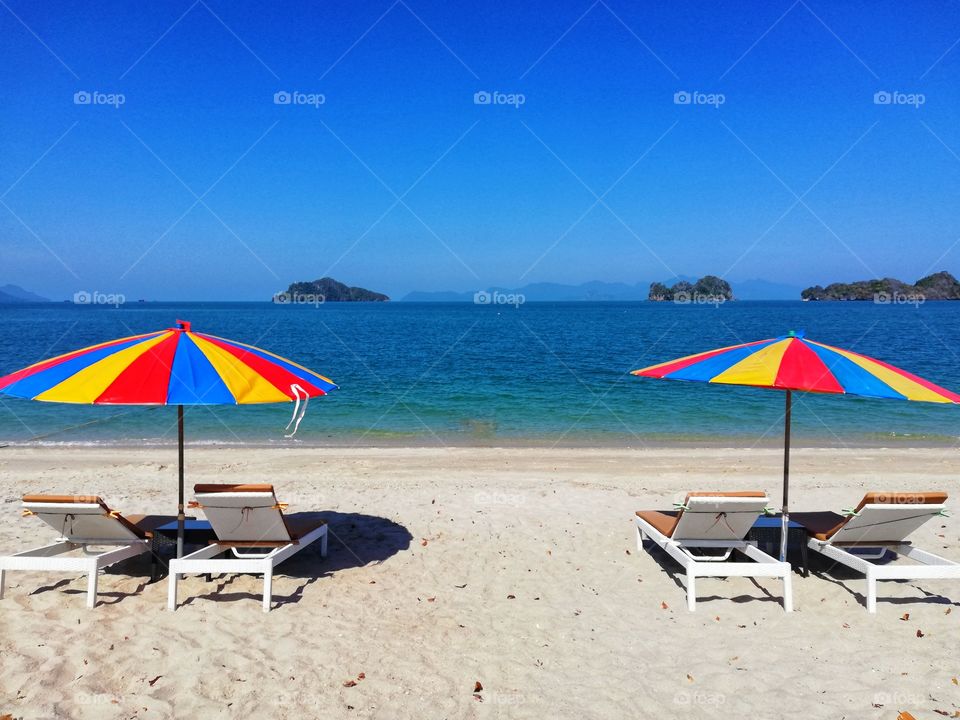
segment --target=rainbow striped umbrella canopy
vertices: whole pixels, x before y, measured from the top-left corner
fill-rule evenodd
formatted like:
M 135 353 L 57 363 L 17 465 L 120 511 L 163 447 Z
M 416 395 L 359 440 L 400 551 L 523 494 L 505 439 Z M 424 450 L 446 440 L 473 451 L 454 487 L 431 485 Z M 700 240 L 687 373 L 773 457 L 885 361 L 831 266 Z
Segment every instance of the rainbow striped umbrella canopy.
M 294 415 L 287 427 L 295 423 L 294 433 L 304 415 L 309 398 L 323 395 L 337 387 L 331 380 L 291 361 L 256 347 L 193 331 L 189 322 L 177 320 L 177 327 L 103 343 L 45 360 L 0 378 L 0 394 L 48 402 L 107 405 L 178 405 L 179 490 L 177 556 L 182 557 L 184 534 L 184 405 L 258 404 L 295 401 Z
M 331 380 L 289 360 L 252 346 L 193 331 L 188 322 L 179 321 L 176 328 L 119 339 L 75 351 L 37 363 L 0 379 L 0 394 L 49 402 L 115 405 L 208 405 L 288 402 L 323 395 L 337 387 Z
M 819 393 L 844 394 L 866 397 L 944 403 L 960 403 L 959 395 L 884 362 L 856 353 L 806 339 L 802 331 L 775 338 L 737 345 L 692 355 L 633 371 L 636 376 Z
M 778 389 L 785 390 L 784 438 L 784 474 L 780 560 L 785 561 L 788 521 L 789 467 L 792 391 L 955 404 L 960 403 L 960 395 L 884 362 L 856 353 L 809 340 L 801 330 L 776 338 L 741 344 L 696 354 L 633 371 L 632 375 L 675 380 Z

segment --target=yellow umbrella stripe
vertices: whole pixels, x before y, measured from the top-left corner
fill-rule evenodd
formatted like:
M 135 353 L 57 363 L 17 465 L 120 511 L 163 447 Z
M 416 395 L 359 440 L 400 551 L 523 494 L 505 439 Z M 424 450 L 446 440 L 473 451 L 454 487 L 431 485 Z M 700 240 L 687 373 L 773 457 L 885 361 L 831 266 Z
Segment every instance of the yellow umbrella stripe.
M 271 383 L 235 356 L 190 331 L 187 335 L 196 345 L 213 367 L 238 404 L 248 404 L 282 402 L 289 401 L 291 397 L 279 390 Z
M 793 338 L 788 338 L 769 345 L 760 350 L 749 355 L 710 380 L 711 383 L 769 387 L 773 386 L 780 368 L 782 359 Z
M 56 385 L 36 396 L 35 400 L 44 401 L 87 404 L 95 402 L 126 368 L 139 357 L 169 337 L 170 333 L 162 333 L 157 336 L 114 353 L 80 370 Z

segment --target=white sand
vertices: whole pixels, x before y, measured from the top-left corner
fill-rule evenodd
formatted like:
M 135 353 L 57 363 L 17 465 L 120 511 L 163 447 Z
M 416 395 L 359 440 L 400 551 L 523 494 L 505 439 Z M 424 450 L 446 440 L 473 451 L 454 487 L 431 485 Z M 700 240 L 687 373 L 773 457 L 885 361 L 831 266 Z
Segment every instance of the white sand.
M 150 564 L 142 558 L 118 565 L 100 578 L 101 605 L 91 612 L 84 608 L 85 579 L 33 573 L 9 573 L 7 596 L 0 604 L 0 713 L 26 718 L 236 717 L 293 718 L 613 718 L 621 717 L 894 718 L 903 709 L 920 719 L 960 710 L 958 633 L 960 583 L 933 581 L 882 584 L 878 615 L 870 616 L 862 605 L 863 579 L 837 570 L 838 583 L 816 575 L 794 578 L 796 613 L 783 613 L 778 581 L 701 579 L 698 610 L 688 614 L 672 561 L 636 549 L 631 515 L 639 508 L 666 508 L 687 489 L 765 489 L 778 501 L 782 455 L 773 450 L 479 449 L 308 449 L 274 450 L 189 448 L 188 482 L 272 481 L 292 511 L 317 509 L 331 512 L 330 556 L 323 561 L 309 549 L 282 566 L 274 582 L 275 610 L 261 613 L 261 579 L 245 576 L 181 581 L 181 609 L 165 611 L 166 583 L 146 584 Z M 160 449 L 6 449 L 0 450 L 0 553 L 6 554 L 54 540 L 45 524 L 19 515 L 18 499 L 23 492 L 98 493 L 123 512 L 170 512 L 175 498 L 175 451 Z M 837 509 L 854 505 L 865 490 L 955 489 L 957 451 L 929 449 L 803 450 L 794 452 L 793 509 Z M 923 547 L 960 561 L 957 521 L 932 522 L 913 538 Z

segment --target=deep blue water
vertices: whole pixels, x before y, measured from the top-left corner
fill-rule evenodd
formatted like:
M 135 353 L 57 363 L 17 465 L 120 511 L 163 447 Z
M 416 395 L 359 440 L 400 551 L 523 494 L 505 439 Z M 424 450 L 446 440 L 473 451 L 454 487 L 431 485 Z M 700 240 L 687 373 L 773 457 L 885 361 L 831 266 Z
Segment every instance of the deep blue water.
M 619 443 L 636 445 L 684 440 L 776 444 L 781 440 L 783 395 L 774 391 L 660 381 L 629 376 L 629 370 L 700 351 L 805 329 L 810 338 L 878 357 L 954 390 L 960 390 L 960 303 L 928 303 L 919 307 L 860 303 L 734 302 L 715 307 L 648 303 L 528 303 L 519 307 L 464 304 L 328 304 L 317 307 L 246 303 L 149 303 L 110 308 L 56 304 L 40 306 L 0 306 L 0 374 L 90 344 L 171 326 L 177 318 L 190 320 L 196 330 L 251 343 L 290 358 L 334 379 L 342 389 L 312 402 L 296 440 L 305 443 Z M 960 435 L 960 407 L 833 396 L 796 396 L 793 424 L 797 440 L 818 443 L 954 442 Z M 167 442 L 175 439 L 175 409 L 71 406 L 2 398 L 0 402 L 0 442 L 20 442 L 44 435 L 44 442 Z M 292 405 L 187 409 L 187 436 L 194 441 L 291 444 L 282 436 Z

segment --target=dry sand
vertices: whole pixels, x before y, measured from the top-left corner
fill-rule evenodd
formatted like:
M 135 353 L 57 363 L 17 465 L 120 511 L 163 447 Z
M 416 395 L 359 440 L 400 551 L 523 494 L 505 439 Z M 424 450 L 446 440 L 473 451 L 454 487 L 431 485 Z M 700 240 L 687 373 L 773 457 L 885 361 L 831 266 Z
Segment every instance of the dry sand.
M 115 566 L 100 579 L 101 603 L 94 611 L 84 609 L 84 578 L 10 572 L 6 597 L 0 604 L 0 713 L 26 718 L 166 718 L 170 717 L 357 718 L 893 718 L 906 709 L 920 719 L 960 710 L 956 641 L 960 616 L 960 584 L 941 581 L 883 583 L 877 616 L 862 607 L 863 579 L 821 563 L 809 578 L 794 577 L 795 614 L 783 613 L 778 581 L 701 579 L 697 612 L 687 612 L 676 566 L 661 553 L 637 552 L 631 518 L 637 508 L 665 508 L 687 489 L 766 489 L 775 502 L 780 490 L 781 455 L 775 450 L 692 449 L 240 449 L 188 448 L 188 482 L 271 481 L 292 511 L 323 509 L 331 522 L 330 556 L 324 560 L 308 549 L 281 566 L 274 583 L 275 608 L 267 615 L 260 608 L 261 580 L 251 575 L 181 581 L 181 607 L 174 614 L 165 610 L 166 582 L 148 584 L 149 562 L 141 557 Z M 51 542 L 53 533 L 35 518 L 20 518 L 18 499 L 23 492 L 98 493 L 126 513 L 170 512 L 175 496 L 175 453 L 167 449 L 7 448 L 0 451 L 0 554 Z M 867 450 L 803 449 L 794 452 L 793 510 L 849 508 L 867 490 L 954 489 L 957 450 L 872 448 Z M 913 538 L 923 547 L 960 561 L 958 522 L 950 518 L 930 523 Z

